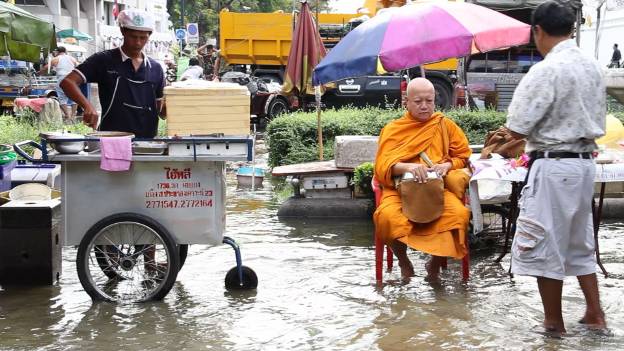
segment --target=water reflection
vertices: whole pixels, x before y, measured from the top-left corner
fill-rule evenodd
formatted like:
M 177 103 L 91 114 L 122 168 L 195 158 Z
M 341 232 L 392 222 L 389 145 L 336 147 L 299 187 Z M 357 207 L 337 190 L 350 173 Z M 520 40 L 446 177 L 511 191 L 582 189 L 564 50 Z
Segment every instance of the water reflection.
M 210 247 L 191 245 L 186 263 L 169 295 L 161 302 L 131 305 L 93 304 L 80 285 L 75 270 L 75 248 L 65 248 L 63 255 L 63 276 L 59 285 L 51 287 L 3 287 L 0 291 L 0 350 L 72 350 L 121 348 L 131 350 L 199 350 L 386 350 L 455 349 L 568 350 L 589 349 L 620 350 L 624 344 L 624 311 L 621 303 L 624 293 L 623 223 L 606 223 L 601 233 L 601 247 L 606 268 L 612 275 L 610 279 L 599 278 L 603 303 L 612 332 L 611 336 L 596 335 L 575 322 L 584 312 L 582 294 L 573 278 L 564 284 L 564 316 L 570 335 L 561 339 L 548 338 L 537 332 L 542 319 L 542 308 L 534 279 L 508 276 L 509 258 L 496 265 L 493 255 L 474 256 L 471 263 L 471 278 L 467 283 L 461 282 L 460 261 L 449 260 L 449 271 L 442 273 L 442 285 L 432 285 L 425 282 L 423 265 L 427 256 L 410 251 L 417 275 L 408 285 L 400 282 L 398 269 L 384 275 L 385 284 L 378 288 L 374 281 L 373 225 L 370 221 L 279 220 L 275 215 L 279 202 L 272 190 L 274 184 L 265 180 L 265 187 L 257 190 L 239 189 L 231 176 L 228 180 L 227 235 L 234 237 L 241 245 L 244 264 L 256 270 L 260 282 L 256 291 L 228 293 L 224 288 L 225 273 L 235 265 L 234 252 L 227 246 Z

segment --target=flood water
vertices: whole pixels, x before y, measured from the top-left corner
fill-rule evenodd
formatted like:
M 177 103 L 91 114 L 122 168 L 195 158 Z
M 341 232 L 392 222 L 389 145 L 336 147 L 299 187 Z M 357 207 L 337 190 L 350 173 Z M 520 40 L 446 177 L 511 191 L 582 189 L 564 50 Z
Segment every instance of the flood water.
M 606 268 L 611 274 L 610 278 L 599 277 L 603 305 L 608 319 L 610 335 L 602 335 L 587 330 L 576 322 L 584 313 L 583 298 L 575 279 L 568 279 L 564 286 L 564 316 L 569 335 L 558 339 L 539 334 L 542 309 L 534 278 L 508 277 L 509 257 L 495 265 L 493 255 L 483 255 L 472 260 L 470 281 L 462 283 L 459 263 L 451 261 L 440 285 L 432 285 L 423 281 L 425 256 L 411 252 L 417 276 L 407 285 L 399 283 L 399 269 L 385 275 L 385 286 L 377 288 L 374 279 L 373 225 L 367 221 L 282 221 L 275 216 L 279 202 L 267 178 L 261 191 L 237 190 L 234 177 L 228 176 L 227 234 L 241 245 L 244 264 L 254 269 L 260 281 L 256 291 L 229 293 L 224 288 L 225 273 L 236 264 L 233 251 L 229 246 L 210 247 L 194 245 L 173 289 L 162 302 L 122 305 L 92 302 L 78 280 L 75 265 L 76 249 L 64 248 L 62 278 L 59 284 L 49 287 L 0 287 L 0 350 L 7 350 L 231 350 L 469 350 L 474 349 L 549 350 L 624 350 L 624 223 L 604 224 L 601 233 L 601 247 Z

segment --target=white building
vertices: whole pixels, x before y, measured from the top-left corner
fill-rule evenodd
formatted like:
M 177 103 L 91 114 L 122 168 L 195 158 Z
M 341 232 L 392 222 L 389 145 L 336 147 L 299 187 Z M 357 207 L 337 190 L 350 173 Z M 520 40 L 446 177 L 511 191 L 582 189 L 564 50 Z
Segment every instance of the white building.
M 598 55 L 598 61 L 605 67 L 609 64 L 613 52 L 612 48 L 614 43 L 618 44 L 620 51 L 624 51 L 624 10 L 606 11 L 601 12 L 601 20 L 599 32 Z M 590 55 L 594 56 L 595 50 L 597 19 L 596 9 L 590 8 L 584 9 L 585 14 L 590 16 L 591 21 L 586 23 L 582 28 L 581 35 L 581 42 L 580 46 L 583 51 Z
M 92 36 L 95 40 L 87 41 L 80 41 L 80 45 L 87 49 L 87 54 L 91 54 L 102 50 L 120 46 L 122 42 L 122 37 L 113 15 L 114 0 L 15 0 L 16 5 L 35 15 L 50 21 L 54 23 L 57 31 L 72 28 Z M 117 0 L 119 11 L 128 8 L 138 8 L 152 13 L 155 17 L 156 27 L 146 48 L 147 55 L 161 59 L 175 40 L 170 24 L 169 17 L 166 6 L 167 0 Z

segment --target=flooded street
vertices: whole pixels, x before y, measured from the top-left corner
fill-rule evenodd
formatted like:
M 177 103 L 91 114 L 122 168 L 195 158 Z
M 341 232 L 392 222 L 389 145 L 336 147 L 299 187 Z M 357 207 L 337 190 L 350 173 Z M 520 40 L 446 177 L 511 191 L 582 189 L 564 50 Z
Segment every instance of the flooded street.
M 448 272 L 443 274 L 443 283 L 437 287 L 423 281 L 425 256 L 412 251 L 411 256 L 417 269 L 417 276 L 407 285 L 400 285 L 398 269 L 386 275 L 386 285 L 377 289 L 374 280 L 373 224 L 367 221 L 280 221 L 275 215 L 279 202 L 269 181 L 265 178 L 265 188 L 255 191 L 236 189 L 235 177 L 230 174 L 228 180 L 227 235 L 236 239 L 241 246 L 244 264 L 255 269 L 259 279 L 258 290 L 228 294 L 223 283 L 226 272 L 235 265 L 234 251 L 228 246 L 210 247 L 195 245 L 190 247 L 188 258 L 172 290 L 164 301 L 130 305 L 94 304 L 82 289 L 75 268 L 76 249 L 65 248 L 63 258 L 63 277 L 58 285 L 50 287 L 1 287 L 0 292 L 0 350 L 104 350 L 114 348 L 128 350 L 337 350 L 502 349 L 533 350 L 550 349 L 574 350 L 585 349 L 620 350 L 624 347 L 624 309 L 621 304 L 624 293 L 624 223 L 603 225 L 601 243 L 605 265 L 612 275 L 609 279 L 599 278 L 603 303 L 612 335 L 606 336 L 589 332 L 576 322 L 584 313 L 582 294 L 574 279 L 567 279 L 564 288 L 564 317 L 570 335 L 561 339 L 548 338 L 538 333 L 542 315 L 542 309 L 534 278 L 508 277 L 509 256 L 500 265 L 493 263 L 494 256 L 473 257 L 469 283 L 462 283 L 459 262 L 450 261 Z

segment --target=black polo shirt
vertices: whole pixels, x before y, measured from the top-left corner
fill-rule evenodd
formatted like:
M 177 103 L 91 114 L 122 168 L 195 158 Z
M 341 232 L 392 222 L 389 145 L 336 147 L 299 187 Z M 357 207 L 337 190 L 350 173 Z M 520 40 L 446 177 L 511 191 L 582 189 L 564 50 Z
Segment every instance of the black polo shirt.
M 100 102 L 102 109 L 102 114 L 104 114 L 108 108 L 112 98 L 115 86 L 117 76 L 125 77 L 132 80 L 141 81 L 147 81 L 152 83 L 157 100 L 162 99 L 165 82 L 162 67 L 158 62 L 144 55 L 144 61 L 137 71 L 134 70 L 131 59 L 121 52 L 121 48 L 117 48 L 96 53 L 88 58 L 81 64 L 77 66 L 75 70 L 79 73 L 86 82 L 98 84 L 98 90 Z

